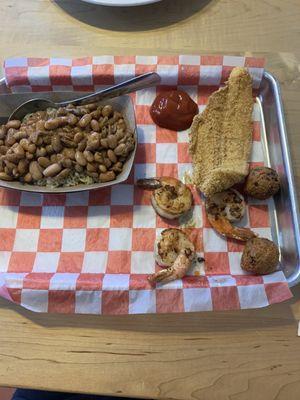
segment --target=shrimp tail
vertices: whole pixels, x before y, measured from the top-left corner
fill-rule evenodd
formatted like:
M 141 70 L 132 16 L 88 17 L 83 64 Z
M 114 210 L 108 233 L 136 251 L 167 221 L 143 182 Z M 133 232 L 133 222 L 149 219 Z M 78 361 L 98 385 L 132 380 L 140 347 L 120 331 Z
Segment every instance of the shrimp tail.
M 137 182 L 136 182 L 139 187 L 146 189 L 154 190 L 160 188 L 162 185 L 161 181 L 159 179 L 155 178 L 146 178 L 142 179 L 138 179 Z
M 242 241 L 247 241 L 257 236 L 253 231 L 248 228 L 241 228 L 233 226 L 226 218 L 219 216 L 215 216 L 207 213 L 209 221 L 213 228 L 220 234 L 229 238 L 231 238 Z
M 159 271 L 153 274 L 148 276 L 148 281 L 152 284 L 159 282 L 166 283 L 171 281 L 175 279 L 177 279 L 172 276 L 174 275 L 174 271 L 173 266 Z
M 194 256 L 194 252 L 189 249 L 184 249 L 179 253 L 172 266 L 168 268 L 159 271 L 149 276 L 148 279 L 151 284 L 158 283 L 156 282 L 166 283 L 174 280 L 183 278 L 186 274 L 191 264 L 191 262 Z

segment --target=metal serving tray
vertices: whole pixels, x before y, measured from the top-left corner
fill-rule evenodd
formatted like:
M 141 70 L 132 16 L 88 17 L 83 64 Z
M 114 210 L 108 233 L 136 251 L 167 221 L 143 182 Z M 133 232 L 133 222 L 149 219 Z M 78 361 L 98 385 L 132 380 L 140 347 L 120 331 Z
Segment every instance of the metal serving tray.
M 264 74 L 257 99 L 261 115 L 261 135 L 267 164 L 279 172 L 281 183 L 281 191 L 274 197 L 273 210 L 271 221 L 272 236 L 280 248 L 281 266 L 290 287 L 295 286 L 300 280 L 300 236 L 298 210 L 298 205 L 292 168 L 284 115 L 279 84 L 275 77 L 268 72 L 264 72 Z
M 290 287 L 295 286 L 300 280 L 300 237 L 297 200 L 292 169 L 286 129 L 279 85 L 276 79 L 269 72 L 264 72 L 262 82 L 257 99 L 260 111 L 261 125 L 261 134 L 264 151 L 268 166 L 272 167 L 279 173 L 281 180 L 281 191 L 274 197 L 274 201 L 272 202 L 271 225 L 273 239 L 280 246 L 281 266 Z M 55 101 L 66 100 L 78 97 L 79 93 L 50 92 L 46 93 L 6 94 L 0 95 L 0 123 L 4 123 L 12 110 L 12 106 L 19 104 L 28 99 L 37 97 L 49 98 Z M 5 91 L 5 82 L 3 78 L 0 82 L 0 92 Z

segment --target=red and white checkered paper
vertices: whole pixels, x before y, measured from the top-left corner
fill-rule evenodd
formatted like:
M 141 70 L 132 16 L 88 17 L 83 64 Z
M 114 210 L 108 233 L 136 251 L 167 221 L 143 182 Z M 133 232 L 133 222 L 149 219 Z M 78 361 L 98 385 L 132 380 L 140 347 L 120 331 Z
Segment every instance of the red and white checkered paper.
M 77 59 L 41 59 L 23 58 L 6 60 L 4 67 L 7 84 L 13 92 L 56 90 L 93 90 L 148 71 L 157 71 L 162 77 L 162 86 L 141 91 L 133 95 L 138 126 L 138 149 L 132 172 L 128 180 L 123 184 L 95 191 L 63 195 L 43 195 L 0 190 L 0 295 L 34 311 L 45 312 L 105 314 L 159 313 L 256 308 L 285 300 L 292 297 L 282 271 L 265 276 L 252 276 L 244 273 L 239 266 L 243 245 L 233 240 L 227 240 L 217 235 L 206 220 L 202 201 L 198 193 L 193 189 L 195 204 L 193 212 L 194 227 L 187 230 L 195 243 L 198 255 L 205 257 L 205 263 L 196 263 L 184 279 L 151 288 L 146 277 L 160 268 L 155 265 L 153 253 L 155 238 L 166 227 L 179 225 L 175 222 L 171 224 L 156 215 L 150 203 L 150 193 L 134 186 L 134 182 L 137 178 L 167 175 L 183 178 L 186 171 L 191 171 L 191 161 L 188 152 L 188 132 L 172 132 L 154 125 L 148 112 L 157 91 L 165 89 L 165 85 L 179 86 L 188 92 L 199 105 L 200 111 L 204 108 L 209 94 L 227 78 L 232 68 L 237 65 L 247 66 L 254 79 L 254 87 L 258 88 L 263 72 L 263 60 L 246 57 L 216 56 L 136 56 L 128 57 L 106 56 Z M 270 203 L 250 200 L 246 215 L 240 224 L 251 228 L 262 236 L 271 238 L 269 214 Z M 251 163 L 264 164 L 264 153 L 260 138 L 260 120 L 259 109 L 255 106 L 253 116 L 253 147 Z

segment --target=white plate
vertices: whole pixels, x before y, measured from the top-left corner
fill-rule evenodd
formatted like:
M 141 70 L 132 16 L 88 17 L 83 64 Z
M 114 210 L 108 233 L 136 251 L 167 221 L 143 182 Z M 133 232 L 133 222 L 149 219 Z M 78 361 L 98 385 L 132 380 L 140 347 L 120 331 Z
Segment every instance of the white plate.
M 144 5 L 154 3 L 161 1 L 162 0 L 81 0 L 88 3 L 109 6 L 133 6 Z

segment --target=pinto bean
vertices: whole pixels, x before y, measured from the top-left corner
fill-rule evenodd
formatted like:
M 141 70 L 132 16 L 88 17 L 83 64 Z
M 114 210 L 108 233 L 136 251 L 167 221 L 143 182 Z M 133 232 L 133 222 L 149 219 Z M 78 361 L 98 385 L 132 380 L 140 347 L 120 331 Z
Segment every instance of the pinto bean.
M 15 154 L 20 158 L 24 158 L 25 156 L 25 152 L 23 148 L 19 143 L 14 149 L 13 148 Z
M 16 131 L 14 129 L 10 128 L 7 133 L 5 144 L 6 142 L 6 145 L 11 146 L 16 142 L 16 140 L 14 136 L 14 135 Z
M 53 163 L 57 163 L 58 162 L 57 155 L 58 154 L 52 154 L 50 157 L 51 165 Z
M 122 129 L 117 129 L 115 134 L 118 140 L 122 139 L 125 135 L 127 133 Z
M 93 163 L 88 163 L 86 167 L 87 171 L 90 172 L 96 172 L 98 168 L 97 169 L 97 164 Z
M 48 154 L 50 154 L 54 153 L 54 150 L 52 144 L 50 144 L 46 146 L 46 150 Z
M 84 133 L 81 131 L 82 132 L 77 132 L 74 136 L 74 141 L 75 143 L 79 143 L 84 137 Z
M 36 130 L 43 132 L 45 131 L 45 121 L 41 120 L 39 120 L 38 122 L 37 120 L 36 126 Z
M 19 159 L 20 159 L 17 154 L 11 153 L 7 153 L 6 156 L 6 160 L 13 163 L 18 163 Z
M 20 174 L 20 175 L 24 175 L 27 171 L 28 173 L 29 161 L 26 159 L 21 159 L 18 164 L 18 170 Z
M 27 151 L 32 154 L 34 154 L 36 151 L 36 145 L 33 143 L 32 143 L 28 145 L 28 147 Z
M 21 121 L 19 120 L 10 120 L 10 121 L 6 123 L 6 128 L 8 129 L 12 128 L 17 129 L 19 129 L 21 125 Z
M 76 151 L 75 155 L 75 159 L 77 163 L 81 166 L 85 166 L 87 165 L 87 161 L 82 152 L 78 151 Z
M 59 152 L 62 150 L 62 144 L 60 138 L 60 136 L 58 135 L 53 135 L 52 137 L 51 144 L 54 151 L 58 153 Z
M 99 174 L 99 178 L 100 182 L 108 182 L 114 180 L 116 176 L 114 171 L 108 171 L 104 173 L 101 173 Z
M 107 148 L 109 147 L 108 140 L 107 138 L 104 138 L 100 140 L 100 143 L 102 147 Z
M 8 171 L 11 172 L 16 166 L 16 164 L 15 163 L 10 161 L 6 159 L 5 158 L 4 162 Z
M 107 155 L 110 160 L 112 163 L 116 163 L 117 162 L 117 158 L 113 150 L 109 149 L 107 152 Z
M 35 144 L 37 144 L 38 138 L 40 134 L 40 132 L 38 131 L 34 131 L 30 133 L 29 138 L 30 142 L 31 142 Z
M 43 175 L 42 173 L 42 169 L 40 165 L 39 165 L 37 161 L 32 161 L 29 166 L 29 171 L 32 176 L 33 180 L 37 181 L 38 180 L 42 179 Z
M 57 110 L 57 115 L 59 116 L 63 116 L 67 115 L 67 111 L 68 112 L 66 108 L 62 107 L 59 107 Z
M 118 140 L 116 136 L 114 135 L 108 135 L 107 139 L 109 148 L 114 149 L 118 144 Z
M 103 173 L 107 171 L 107 169 L 105 165 L 104 164 L 100 164 L 99 167 L 99 171 Z
M 97 103 L 88 103 L 90 104 L 86 104 L 85 106 L 89 111 L 93 111 L 97 109 Z
M 106 116 L 104 117 L 102 117 L 99 121 L 99 125 L 101 129 L 106 125 L 108 121 L 108 117 Z
M 63 154 L 59 153 L 55 156 L 57 156 L 57 160 L 58 162 L 62 162 L 64 158 Z
M 53 130 L 58 128 L 60 124 L 60 122 L 59 118 L 50 118 L 52 119 L 48 119 L 45 123 L 44 126 L 46 130 Z
M 102 113 L 103 117 L 108 117 L 112 114 L 113 110 L 112 106 L 110 105 L 105 105 L 102 110 Z
M 32 153 L 27 152 L 25 153 L 26 159 L 31 160 L 35 157 L 34 156 Z
M 120 118 L 116 124 L 118 131 L 119 129 L 125 131 L 126 127 L 126 124 L 123 118 Z
M 36 145 L 39 146 L 43 145 L 43 141 L 44 142 L 42 137 L 40 136 L 39 136 L 36 141 Z
M 0 148 L 0 154 L 6 154 L 8 149 L 8 147 L 4 145 L 1 145 Z
M 97 138 L 90 138 L 92 139 L 88 139 L 86 146 L 86 150 L 91 151 L 91 150 L 94 151 L 98 149 L 99 147 L 99 139 Z
M 60 172 L 62 168 L 61 168 L 60 164 L 56 163 L 51 165 L 50 165 L 43 171 L 43 175 L 46 177 L 52 177 L 56 175 Z
M 120 144 L 114 149 L 114 153 L 118 156 L 122 155 L 126 149 L 126 144 L 122 143 Z
M 19 143 L 23 148 L 26 152 L 28 149 L 29 143 L 28 139 L 24 138 L 22 139 L 21 139 Z
M 69 158 L 73 160 L 75 159 L 75 150 L 72 148 L 65 148 L 62 151 L 62 155 L 63 153 L 64 157 Z
M 122 162 L 116 162 L 118 163 L 114 164 L 112 168 L 111 168 L 114 172 L 119 173 L 123 170 L 123 166 Z
M 101 109 L 100 111 L 98 107 L 97 110 L 91 112 L 91 115 L 93 119 L 99 120 L 99 119 L 101 116 Z
M 86 114 L 82 116 L 78 123 L 78 125 L 82 128 L 83 128 L 87 127 L 90 123 L 92 119 L 92 118 L 91 114 Z
M 43 157 L 47 155 L 47 152 L 45 148 L 44 147 L 40 147 L 36 149 L 36 154 L 35 152 L 36 157 Z
M 66 168 L 64 169 L 55 176 L 55 180 L 59 181 L 60 180 L 64 179 L 70 174 L 71 170 L 72 169 Z
M 109 158 L 104 158 L 103 164 L 108 168 L 110 168 L 112 164 L 112 163 Z
M 99 123 L 96 119 L 92 119 L 90 124 L 93 131 L 98 132 L 100 131 L 100 127 Z
M 77 149 L 80 151 L 84 151 L 85 147 L 86 149 L 87 142 L 85 138 L 79 143 L 78 144 Z
M 18 131 L 16 132 L 15 132 L 13 136 L 16 141 L 19 141 L 23 139 L 23 138 L 27 138 L 28 137 L 28 133 L 24 131 Z
M 68 158 L 64 158 L 62 161 L 62 165 L 66 168 L 71 168 L 73 164 L 72 160 Z
M 86 149 L 83 153 L 84 156 L 88 162 L 93 162 L 94 160 L 94 156 L 92 152 L 87 150 Z
M 78 118 L 73 114 L 69 114 L 67 118 L 68 118 L 68 124 L 72 126 L 75 126 L 77 124 L 78 120 Z
M 33 179 L 31 173 L 28 172 L 24 177 L 24 181 L 27 183 L 31 183 Z
M 41 156 L 41 158 L 40 156 L 37 160 L 40 166 L 44 168 L 46 168 L 51 164 L 51 160 L 50 162 L 49 158 Z

